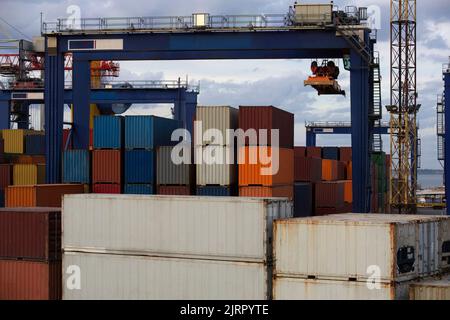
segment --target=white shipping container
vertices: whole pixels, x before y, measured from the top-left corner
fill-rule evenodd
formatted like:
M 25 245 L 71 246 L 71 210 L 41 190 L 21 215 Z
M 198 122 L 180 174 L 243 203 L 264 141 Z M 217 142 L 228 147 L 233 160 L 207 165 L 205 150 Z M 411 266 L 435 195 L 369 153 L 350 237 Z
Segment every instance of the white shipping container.
M 365 282 L 328 280 L 291 278 L 275 277 L 273 284 L 273 299 L 276 300 L 408 300 L 408 282 L 398 283 L 380 283 L 378 288 L 370 286 Z
M 268 299 L 269 288 L 267 271 L 265 265 L 261 263 L 234 262 L 152 257 L 101 254 L 65 252 L 63 256 L 63 300 L 70 300 L 191 300 L 205 300 L 209 299 L 226 300 L 263 300 Z M 80 289 L 74 289 L 71 276 L 74 266 L 79 267 L 80 273 Z
M 272 251 L 272 220 L 280 218 L 292 217 L 292 203 L 286 199 L 278 198 L 268 199 L 252 198 L 214 197 L 118 195 L 83 194 L 81 195 L 65 195 L 63 202 L 63 247 L 65 251 L 103 252 L 182 257 L 222 260 L 265 262 Z
M 433 279 L 415 283 L 412 284 L 409 289 L 409 296 L 410 300 L 450 300 L 450 275 L 440 279 Z
M 301 277 L 305 278 L 312 276 L 320 279 L 337 280 L 353 280 L 364 281 L 376 271 L 381 282 L 404 281 L 414 279 L 421 275 L 438 272 L 439 268 L 438 237 L 439 222 L 435 219 L 430 219 L 425 223 L 421 223 L 417 220 L 404 218 L 400 219 L 391 218 L 387 215 L 369 215 L 341 215 L 277 221 L 274 228 L 274 248 L 275 272 L 278 276 Z M 427 235 L 421 238 L 420 233 Z
M 223 142 L 213 141 L 212 137 L 202 136 L 198 136 L 199 132 L 195 131 L 196 139 L 200 139 L 202 141 L 202 145 L 207 145 L 211 144 L 224 146 L 229 145 L 232 141 L 230 135 L 227 143 L 227 130 L 230 129 L 235 130 L 238 126 L 238 118 L 239 110 L 228 106 L 198 106 L 196 109 L 196 121 L 201 121 L 203 134 L 208 130 L 213 129 L 218 130 L 223 138 Z
M 231 147 L 223 146 L 209 146 L 207 147 L 202 147 L 202 163 L 196 165 L 196 184 L 200 186 L 214 185 L 229 186 L 237 183 L 237 174 L 238 170 L 237 161 L 237 153 L 235 149 L 232 153 Z M 227 161 L 228 157 L 233 161 Z
M 333 8 L 332 4 L 294 4 L 295 18 L 295 22 L 302 24 L 331 24 L 333 21 L 333 14 L 332 16 Z

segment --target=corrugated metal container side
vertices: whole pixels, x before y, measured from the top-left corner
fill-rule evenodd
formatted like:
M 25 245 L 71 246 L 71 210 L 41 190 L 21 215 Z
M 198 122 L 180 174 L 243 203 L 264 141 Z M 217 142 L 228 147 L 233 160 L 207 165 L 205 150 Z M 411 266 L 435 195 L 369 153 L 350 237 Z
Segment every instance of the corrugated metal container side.
M 62 285 L 61 281 L 62 277 L 62 266 L 61 261 L 50 262 L 35 262 L 19 260 L 0 260 L 0 300 L 60 300 L 62 295 Z
M 319 279 L 325 279 L 366 281 L 370 276 L 367 272 L 368 267 L 375 265 L 380 268 L 379 278 L 382 283 L 406 281 L 416 279 L 420 276 L 427 276 L 436 272 L 441 268 L 439 251 L 442 223 L 445 219 L 438 216 L 422 216 L 362 214 L 339 214 L 337 215 L 276 221 L 274 229 L 274 237 L 275 273 L 280 276 L 299 277 L 305 278 L 309 276 L 313 276 Z
M 93 145 L 94 149 L 121 149 L 123 145 L 124 132 L 123 117 L 119 116 L 94 116 L 93 141 Z
M 167 300 L 265 300 L 270 297 L 267 269 L 263 263 L 254 263 L 172 258 L 115 255 L 65 252 L 63 258 L 64 269 L 73 264 L 79 266 L 83 273 L 80 290 L 69 290 L 63 285 L 63 300 L 69 300 Z M 64 274 L 63 284 L 69 275 Z
M 45 183 L 45 165 L 41 164 L 13 164 L 13 185 L 32 185 L 41 184 Z
M 295 157 L 294 162 L 294 180 L 300 182 L 317 182 L 322 180 L 322 160 L 318 158 Z
M 13 209 L 0 209 L 0 258 L 23 259 L 29 260 L 52 261 L 61 259 L 61 210 L 53 208 L 35 208 L 29 209 L 25 208 Z
M 117 184 L 93 184 L 92 189 L 93 187 L 93 193 L 100 194 L 120 194 L 121 192 L 121 185 Z
M 292 185 L 294 182 L 294 153 L 293 149 L 289 149 L 266 147 L 241 147 L 239 150 L 239 186 L 244 186 L 261 185 L 265 186 L 284 185 Z M 272 175 L 264 175 L 262 174 L 264 170 L 268 171 L 271 165 L 272 167 Z M 274 153 L 278 153 L 278 166 L 271 161 L 277 158 Z M 268 166 L 262 163 L 266 161 L 265 157 L 271 160 Z M 260 154 L 264 155 L 264 160 L 260 161 Z M 251 160 L 256 160 L 257 164 L 251 164 Z
M 189 185 L 193 183 L 193 172 L 196 165 L 186 164 L 174 164 L 172 160 L 171 154 L 174 147 L 168 146 L 157 147 L 157 161 L 156 165 L 157 171 L 157 185 Z
M 272 106 L 239 106 L 239 127 L 245 131 L 253 129 L 258 131 L 264 129 L 268 130 L 267 145 L 271 147 L 271 129 L 275 129 L 279 130 L 279 148 L 293 148 L 294 144 L 294 115 L 290 113 Z M 245 142 L 248 146 L 248 141 Z
M 154 184 L 156 179 L 155 170 L 155 152 L 150 150 L 126 150 L 125 153 L 125 164 L 124 162 L 125 169 L 124 180 L 126 184 Z
M 338 147 L 323 147 L 322 150 L 322 158 L 324 159 L 335 160 L 339 160 L 339 151 L 340 151 Z
M 346 179 L 348 180 L 352 180 L 352 162 L 348 162 L 346 166 Z
M 45 135 L 29 135 L 25 136 L 25 153 L 28 155 L 45 155 L 46 151 L 46 139 Z
M 229 186 L 237 183 L 238 170 L 237 161 L 237 152 L 233 151 L 234 155 L 233 161 L 227 161 L 227 155 L 231 155 L 231 151 L 229 147 L 225 146 L 210 146 L 202 148 L 203 162 L 196 165 L 196 184 L 200 186 L 216 185 L 221 186 Z M 213 156 L 224 164 L 215 164 Z M 223 156 L 221 158 L 219 153 Z M 233 164 L 226 164 L 231 162 Z
M 125 184 L 124 187 L 124 193 L 127 194 L 146 195 L 150 195 L 154 194 L 154 189 L 153 185 L 149 184 Z
M 71 150 L 73 147 L 73 142 L 72 138 L 68 145 L 67 142 L 68 142 L 71 129 L 63 129 L 62 147 L 62 150 L 65 151 L 67 145 L 67 150 Z
M 75 183 L 90 184 L 90 152 L 87 150 L 68 150 L 63 153 L 63 183 Z
M 314 188 L 312 183 L 294 183 L 294 217 L 308 217 L 313 215 L 314 209 L 313 198 L 314 200 Z
M 62 204 L 62 197 L 66 194 L 80 194 L 84 193 L 84 186 L 80 184 L 77 185 L 73 184 L 55 184 L 53 185 L 45 185 L 23 186 L 11 186 L 6 189 L 6 207 L 10 208 L 15 207 L 45 207 L 60 208 Z
M 209 196 L 222 197 L 237 196 L 237 190 L 236 186 L 197 186 L 196 193 L 196 195 L 201 196 Z
M 331 182 L 320 182 L 315 184 L 315 207 L 322 208 L 327 207 L 336 208 L 340 208 L 344 206 L 344 186 L 345 184 L 341 181 L 335 181 Z
M 0 164 L 4 163 L 5 162 L 4 149 L 4 142 L 2 138 L 1 137 L 1 132 L 0 135 Z
M 0 164 L 0 190 L 3 190 L 8 186 L 12 184 L 12 166 L 9 164 Z
M 369 289 L 366 282 L 324 280 L 275 277 L 273 285 L 273 299 L 276 300 L 408 300 L 408 283 L 380 284 L 380 289 L 374 290 Z
M 16 154 L 21 154 L 25 153 L 25 139 L 26 131 L 24 130 L 10 129 L 0 130 L 1 136 L 2 140 L 3 138 L 4 144 L 4 151 L 5 153 Z
M 344 206 L 340 207 L 315 207 L 314 210 L 314 216 L 325 216 L 338 214 L 342 214 L 347 213 L 352 211 L 345 203 Z
M 209 259 L 263 262 L 267 261 L 267 254 L 271 255 L 272 222 L 275 218 L 292 217 L 292 203 L 286 199 L 280 198 L 268 199 L 248 198 L 173 196 L 103 195 L 86 194 L 64 196 L 63 247 L 65 251 L 78 251 L 82 250 L 91 252 L 100 251 L 104 253 L 121 253 L 125 252 L 129 254 L 192 257 L 198 259 L 205 257 Z
M 158 186 L 157 191 L 158 194 L 163 195 L 191 195 L 191 187 L 189 186 Z
M 197 106 L 196 111 L 196 121 L 202 121 L 202 129 L 203 133 L 210 129 L 214 129 L 220 131 L 224 140 L 220 144 L 216 141 L 207 140 L 203 142 L 203 137 L 195 137 L 195 142 L 199 138 L 203 145 L 215 144 L 220 145 L 228 145 L 233 141 L 229 138 L 229 143 L 227 143 L 227 129 L 235 130 L 238 126 L 238 122 L 239 110 L 228 106 Z M 200 133 L 194 132 L 194 135 L 198 135 Z
M 450 276 L 447 275 L 440 279 L 429 279 L 422 282 L 412 283 L 409 288 L 409 299 L 412 300 L 434 300 L 432 301 L 441 300 L 450 300 Z
M 5 192 L 4 190 L 0 190 L 0 207 L 4 207 L 5 205 Z
M 125 116 L 125 148 L 130 149 L 153 149 L 159 146 L 167 146 L 174 145 L 178 142 L 171 141 L 171 136 L 174 130 L 184 127 L 181 121 L 180 121 L 153 116 Z
M 339 156 L 339 160 L 344 162 L 348 162 L 352 161 L 352 148 L 350 147 L 341 147 L 339 152 L 340 158 Z
M 322 156 L 322 148 L 320 147 L 307 147 L 306 150 L 306 156 L 308 157 L 319 158 L 319 160 Z
M 334 160 L 333 160 L 326 159 L 322 160 L 322 180 L 327 181 L 345 180 L 345 166 L 342 162 Z
M 103 183 L 107 183 L 122 184 L 122 152 L 119 150 L 93 150 L 92 153 L 92 184 Z
M 351 180 L 349 181 L 344 181 L 344 199 L 346 203 L 351 203 L 353 202 L 352 191 L 352 182 Z
M 45 156 L 41 155 L 27 155 L 7 154 L 6 156 L 5 154 L 7 161 L 8 162 L 12 164 L 45 164 L 46 162 Z
M 293 188 L 292 184 L 287 186 L 281 186 L 269 187 L 261 186 L 239 187 L 239 197 L 259 197 L 266 198 L 281 197 L 291 199 L 292 201 L 294 197 Z
M 306 157 L 306 147 L 294 147 L 294 157 L 297 158 L 302 157 Z

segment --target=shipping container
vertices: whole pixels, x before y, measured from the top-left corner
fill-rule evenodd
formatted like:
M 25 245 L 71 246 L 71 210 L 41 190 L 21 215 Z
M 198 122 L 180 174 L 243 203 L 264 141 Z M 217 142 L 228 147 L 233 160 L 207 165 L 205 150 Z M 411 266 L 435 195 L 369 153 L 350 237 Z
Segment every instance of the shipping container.
M 150 195 L 154 194 L 154 188 L 152 184 L 125 184 L 124 187 L 124 194 L 128 194 L 145 195 Z
M 124 175 L 124 180 L 126 184 L 154 184 L 156 179 L 155 170 L 155 152 L 150 150 L 125 150 Z
M 96 251 L 116 253 L 125 252 L 143 255 L 177 256 L 228 260 L 266 262 L 271 247 L 272 221 L 277 218 L 292 217 L 292 203 L 285 199 L 269 199 L 216 197 L 121 195 L 102 195 L 86 194 L 64 196 L 63 247 L 65 251 Z
M 12 166 L 9 164 L 0 164 L 0 190 L 3 190 L 8 186 L 12 184 Z
M 339 159 L 339 148 L 337 147 L 323 147 L 322 150 L 322 158 L 325 159 L 334 160 L 338 161 Z
M 409 300 L 430 300 L 434 301 L 439 300 L 450 300 L 450 276 L 447 275 L 439 279 L 429 279 L 411 284 L 409 288 Z
M 322 180 L 327 181 L 345 180 L 345 166 L 342 162 L 334 160 L 333 160 L 326 159 L 322 160 Z
M 123 145 L 124 132 L 123 117 L 119 116 L 94 116 L 93 139 L 93 145 L 94 149 L 121 149 Z
M 274 187 L 266 186 L 249 186 L 239 187 L 239 197 L 253 197 L 272 198 L 276 198 L 278 197 L 287 198 L 293 201 L 294 197 L 293 185 L 289 185 L 287 186 L 272 186 Z
M 4 142 L 2 138 L 1 137 L 1 133 L 0 136 L 0 164 L 3 164 L 5 162 L 4 147 Z
M 318 158 L 294 157 L 294 180 L 298 182 L 317 182 L 322 180 L 322 160 Z
M 339 153 L 339 160 L 343 162 L 348 162 L 352 161 L 352 148 L 350 147 L 341 147 Z
M 171 141 L 172 134 L 176 129 L 183 128 L 183 123 L 180 121 L 169 119 L 153 116 L 125 116 L 125 149 L 153 149 L 159 146 L 168 146 L 177 144 L 177 141 Z
M 63 129 L 62 147 L 62 149 L 63 151 L 70 150 L 73 148 L 73 140 L 71 137 L 71 129 Z M 70 142 L 69 140 L 70 137 Z
M 289 149 L 266 147 L 254 147 L 241 147 L 239 150 L 239 186 L 245 186 L 260 185 L 265 186 L 288 185 L 292 185 L 294 182 L 294 154 L 293 149 Z
M 348 180 L 342 183 L 344 183 L 344 201 L 347 203 L 352 203 L 353 201 L 353 196 L 352 183 L 351 179 L 349 182 Z
M 341 181 L 334 181 L 330 182 L 320 182 L 315 184 L 315 207 L 320 208 L 340 208 L 344 206 L 344 202 L 345 184 Z
M 379 289 L 375 289 L 371 290 L 367 282 L 347 281 L 339 281 L 315 279 L 306 279 L 282 277 L 275 277 L 273 284 L 273 299 L 276 300 L 408 300 L 408 283 L 381 283 Z
M 314 195 L 314 185 L 311 183 L 294 183 L 294 217 L 308 217 L 313 215 L 314 211 L 314 201 L 313 203 Z
M 8 208 L 6 209 L 0 209 L 0 258 L 49 261 L 61 260 L 61 209 L 51 208 Z
M 27 135 L 25 138 L 25 153 L 28 155 L 45 155 L 46 151 L 46 139 L 45 135 Z
M 63 153 L 63 183 L 75 183 L 90 184 L 90 152 L 87 150 L 68 150 Z
M 274 237 L 275 273 L 280 276 L 325 279 L 364 281 L 370 278 L 373 272 L 367 271 L 375 266 L 381 282 L 397 282 L 415 279 L 420 276 L 427 276 L 441 269 L 439 248 L 441 244 L 442 228 L 447 228 L 449 219 L 435 216 L 414 216 L 382 215 L 343 214 L 337 215 L 276 221 L 274 229 Z
M 45 184 L 45 172 L 46 166 L 43 164 L 13 164 L 13 185 L 28 185 Z
M 319 160 L 322 156 L 322 148 L 320 147 L 307 147 L 306 150 L 306 156 L 308 157 L 319 158 Z
M 159 257 L 150 257 L 123 255 L 98 254 L 74 252 L 65 252 L 63 258 L 63 266 L 64 270 L 73 265 L 79 266 L 82 273 L 80 290 L 69 290 L 65 284 L 63 288 L 63 300 L 188 300 L 266 300 L 270 297 L 269 286 L 269 280 L 266 266 L 262 263 L 237 262 Z M 63 284 L 71 274 L 64 274 Z
M 253 143 L 250 145 L 266 145 L 271 146 L 273 145 L 282 148 L 287 148 L 292 149 L 294 145 L 294 115 L 290 113 L 272 106 L 239 106 L 239 128 L 243 130 L 244 132 L 250 129 L 256 130 L 256 134 L 258 135 L 258 140 L 257 144 Z M 272 130 L 278 130 L 279 136 L 279 141 L 277 145 L 271 141 Z M 267 142 L 259 141 L 260 130 L 267 130 Z M 246 145 L 249 145 L 249 141 L 246 139 Z
M 158 186 L 157 191 L 158 194 L 163 195 L 191 195 L 191 187 L 189 186 L 166 186 L 162 185 L 164 186 Z
M 202 130 L 202 134 L 194 131 L 195 139 L 194 141 L 199 145 L 210 145 L 210 144 L 223 146 L 230 145 L 233 141 L 234 132 L 230 132 L 229 130 L 235 130 L 238 126 L 238 122 L 239 110 L 228 106 L 197 106 L 196 111 L 196 121 L 201 122 Z M 217 130 L 222 134 L 222 141 L 213 141 L 213 139 L 204 135 L 205 132 L 212 129 Z
M 190 185 L 193 181 L 193 177 L 195 165 L 191 164 L 175 164 L 172 155 L 173 147 L 169 146 L 163 146 L 157 148 L 157 160 L 156 164 L 157 172 L 157 185 Z M 185 155 L 183 153 L 179 154 L 177 152 L 176 157 L 182 157 Z M 191 158 L 189 155 L 189 161 Z
M 352 162 L 347 162 L 346 167 L 346 179 L 348 180 L 352 180 Z
M 84 193 L 84 186 L 80 184 L 77 185 L 73 184 L 54 184 L 50 185 L 19 186 L 10 186 L 5 191 L 6 207 L 10 208 L 15 207 L 47 207 L 60 208 L 62 204 L 62 197 L 66 194 L 80 194 Z
M 12 164 L 45 164 L 46 160 L 45 156 L 41 155 L 25 155 L 13 154 L 9 154 L 7 155 L 6 156 L 7 162 L 11 163 Z
M 219 186 L 229 186 L 237 183 L 238 168 L 237 163 L 237 152 L 232 148 L 225 146 L 207 146 L 202 148 L 202 159 L 201 163 L 196 164 L 196 184 L 200 186 L 216 185 Z
M 5 192 L 4 190 L 0 190 L 0 208 L 4 207 L 5 205 Z
M 234 186 L 197 186 L 196 193 L 197 196 L 205 196 L 224 197 L 236 196 L 238 195 L 237 188 Z
M 314 216 L 326 216 L 331 215 L 348 213 L 352 211 L 347 205 L 348 204 L 345 204 L 341 207 L 315 207 L 314 210 Z
M 62 277 L 62 266 L 61 261 L 49 262 L 42 262 L 18 260 L 0 260 L 0 300 L 61 300 L 62 285 L 61 281 Z
M 92 150 L 92 183 L 95 184 L 101 183 L 105 183 L 122 184 L 122 152 L 119 150 Z
M 93 193 L 100 194 L 120 194 L 121 192 L 121 185 L 119 184 L 93 184 L 92 187 Z
M 308 148 L 304 147 L 294 147 L 294 157 L 297 158 L 301 157 L 302 158 L 306 157 L 306 149 Z
M 25 154 L 25 136 L 30 135 L 38 134 L 42 134 L 41 132 L 29 130 L 9 129 L 5 129 L 0 131 L 1 133 L 1 137 L 4 142 L 4 152 L 11 154 Z

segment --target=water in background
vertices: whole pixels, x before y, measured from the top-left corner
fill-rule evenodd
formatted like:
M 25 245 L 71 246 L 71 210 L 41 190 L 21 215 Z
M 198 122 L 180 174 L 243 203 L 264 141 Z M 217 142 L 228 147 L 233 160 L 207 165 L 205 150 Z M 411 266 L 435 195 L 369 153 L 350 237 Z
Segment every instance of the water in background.
M 418 173 L 418 183 L 421 189 L 425 189 L 437 187 L 442 187 L 443 185 L 443 173 Z

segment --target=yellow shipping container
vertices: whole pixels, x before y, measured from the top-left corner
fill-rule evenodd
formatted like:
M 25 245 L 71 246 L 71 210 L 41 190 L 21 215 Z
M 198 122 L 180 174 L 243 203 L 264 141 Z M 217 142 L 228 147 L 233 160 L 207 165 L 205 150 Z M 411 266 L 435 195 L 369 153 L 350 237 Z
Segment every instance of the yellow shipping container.
M 11 154 L 25 154 L 25 136 L 30 135 L 37 135 L 44 134 L 43 132 L 30 130 L 14 129 L 5 129 L 1 131 L 1 137 L 4 141 L 4 153 Z
M 15 164 L 13 167 L 13 185 L 28 185 L 45 184 L 45 164 Z

